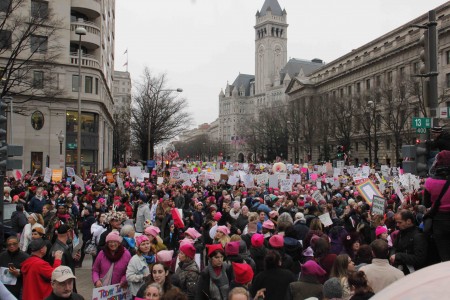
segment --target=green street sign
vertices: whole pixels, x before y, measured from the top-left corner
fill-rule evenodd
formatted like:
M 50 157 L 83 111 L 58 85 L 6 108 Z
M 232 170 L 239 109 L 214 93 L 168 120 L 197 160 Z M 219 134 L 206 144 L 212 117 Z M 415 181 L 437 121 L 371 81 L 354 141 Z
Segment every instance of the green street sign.
M 431 118 L 412 118 L 412 128 L 431 128 Z
M 416 133 L 419 134 L 427 134 L 429 131 L 429 129 L 427 128 L 416 128 Z

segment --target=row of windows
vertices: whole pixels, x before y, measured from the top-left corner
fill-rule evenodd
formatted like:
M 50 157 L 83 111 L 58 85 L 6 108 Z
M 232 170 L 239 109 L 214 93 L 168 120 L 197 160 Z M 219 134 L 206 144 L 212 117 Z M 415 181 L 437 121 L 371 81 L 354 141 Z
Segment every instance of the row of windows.
M 99 91 L 99 79 L 95 77 L 95 81 L 93 76 L 84 76 L 84 93 L 90 93 L 90 94 L 94 93 L 98 95 Z M 78 75 L 72 75 L 72 92 L 78 92 L 79 90 L 79 79 Z
M 39 0 L 32 0 L 31 3 L 31 17 L 35 18 L 39 18 L 43 19 L 48 17 L 48 3 L 47 1 Z M 5 13 L 10 13 L 12 8 L 15 4 L 12 0 L 1 0 L 0 3 L 0 12 Z
M 31 35 L 30 38 L 30 48 L 31 52 L 36 53 L 43 53 L 47 52 L 48 46 L 48 37 L 44 36 L 35 35 Z M 0 30 L 0 49 L 11 49 L 12 45 L 12 32 L 8 30 Z

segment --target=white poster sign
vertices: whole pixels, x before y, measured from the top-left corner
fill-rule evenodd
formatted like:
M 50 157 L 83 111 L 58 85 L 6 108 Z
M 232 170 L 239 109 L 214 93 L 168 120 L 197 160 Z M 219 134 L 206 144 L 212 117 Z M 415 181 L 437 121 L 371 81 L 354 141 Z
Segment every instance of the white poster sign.
M 272 188 L 278 188 L 278 175 L 276 174 L 271 174 L 269 177 L 269 187 Z
M 372 213 L 374 214 L 383 216 L 384 214 L 385 204 L 385 200 L 383 197 L 375 196 L 373 197 L 372 206 Z
M 332 221 L 329 213 L 324 213 L 326 214 L 319 215 L 319 218 L 321 222 L 324 226 L 325 227 L 331 226 L 333 223 Z
M 291 179 L 284 179 L 280 180 L 280 191 L 283 192 L 291 192 L 292 190 L 292 183 Z
M 44 182 L 50 183 L 51 181 L 52 173 L 52 169 L 51 169 L 47 167 L 45 171 L 44 180 L 43 178 Z
M 130 289 L 124 289 L 120 287 L 120 284 L 113 284 L 115 285 L 111 285 L 98 288 L 94 288 L 92 294 L 92 300 L 103 300 L 112 299 L 131 300 L 132 298 L 131 292 Z
M 74 176 L 75 180 L 75 184 L 79 186 L 84 193 L 85 190 L 85 185 L 83 181 L 79 176 L 76 175 Z
M 129 167 L 130 177 L 134 179 L 140 176 L 141 172 L 141 168 L 138 166 L 131 166 Z

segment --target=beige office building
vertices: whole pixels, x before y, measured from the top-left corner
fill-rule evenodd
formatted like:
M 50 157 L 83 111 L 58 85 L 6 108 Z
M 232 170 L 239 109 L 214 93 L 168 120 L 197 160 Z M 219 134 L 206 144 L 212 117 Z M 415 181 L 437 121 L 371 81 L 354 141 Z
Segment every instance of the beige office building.
M 77 140 L 77 131 L 81 130 L 82 137 L 81 146 L 81 156 L 82 170 L 95 172 L 111 168 L 113 155 L 113 120 L 114 100 L 112 95 L 114 75 L 114 56 L 115 0 L 52 0 L 46 1 L 28 0 L 14 13 L 28 16 L 33 19 L 52 18 L 58 22 L 58 28 L 50 39 L 43 35 L 33 36 L 26 42 L 33 46 L 37 38 L 39 50 L 32 56 L 32 59 L 40 59 L 46 56 L 55 46 L 59 47 L 59 54 L 53 61 L 52 68 L 28 70 L 28 77 L 33 83 L 30 93 L 24 92 L 14 95 L 15 88 L 8 94 L 13 95 L 13 114 L 9 112 L 8 143 L 23 145 L 23 171 L 44 171 L 46 166 L 51 168 L 76 167 L 77 155 L 77 148 L 80 144 Z M 78 127 L 78 68 L 81 63 L 81 129 Z M 85 27 L 86 35 L 81 35 L 81 62 L 79 61 L 78 54 L 80 36 L 75 33 L 77 27 Z M 0 51 L 0 68 L 4 68 L 11 51 Z M 5 14 L 5 7 L 0 7 L 0 16 Z M 14 49 L 14 40 L 11 45 L 0 45 Z M 19 59 L 27 55 L 26 51 Z M 48 93 L 49 90 L 58 92 Z

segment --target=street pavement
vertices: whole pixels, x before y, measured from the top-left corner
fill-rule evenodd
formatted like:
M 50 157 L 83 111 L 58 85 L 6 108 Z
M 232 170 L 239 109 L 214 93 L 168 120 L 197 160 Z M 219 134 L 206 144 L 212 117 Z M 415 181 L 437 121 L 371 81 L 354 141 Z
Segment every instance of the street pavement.
M 82 295 L 83 296 L 85 300 L 91 300 L 92 298 L 92 293 L 93 285 L 91 277 L 92 269 L 92 256 L 90 255 L 86 255 L 84 259 L 83 264 L 81 268 L 76 268 L 75 271 L 75 276 L 77 277 L 76 282 L 77 290 L 78 294 Z

